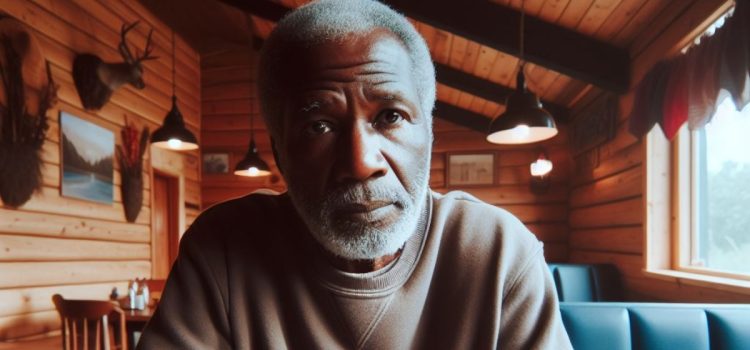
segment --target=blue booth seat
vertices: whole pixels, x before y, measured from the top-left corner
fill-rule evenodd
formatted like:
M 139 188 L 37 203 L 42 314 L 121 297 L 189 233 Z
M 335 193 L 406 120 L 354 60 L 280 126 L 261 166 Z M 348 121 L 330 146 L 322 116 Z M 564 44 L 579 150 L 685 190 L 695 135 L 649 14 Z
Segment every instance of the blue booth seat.
M 609 349 L 613 350 L 628 349 L 660 349 L 701 350 L 716 349 L 729 350 L 750 349 L 750 305 L 742 304 L 701 304 L 613 302 L 561 302 L 562 318 L 574 348 L 578 350 L 597 349 Z
M 556 286 L 559 301 L 581 302 L 588 301 L 623 301 L 623 296 L 619 274 L 615 266 L 608 264 L 580 264 L 558 263 L 550 263 L 549 268 Z

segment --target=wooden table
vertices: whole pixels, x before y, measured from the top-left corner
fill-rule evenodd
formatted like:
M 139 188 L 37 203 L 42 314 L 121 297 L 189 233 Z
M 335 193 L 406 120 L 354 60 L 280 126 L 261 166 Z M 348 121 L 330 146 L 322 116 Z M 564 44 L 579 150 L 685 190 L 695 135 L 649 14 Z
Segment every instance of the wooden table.
M 150 306 L 143 310 L 131 310 L 123 309 L 125 316 L 126 329 L 128 345 L 128 349 L 134 349 L 138 339 L 145 326 L 152 316 L 155 310 L 155 306 Z

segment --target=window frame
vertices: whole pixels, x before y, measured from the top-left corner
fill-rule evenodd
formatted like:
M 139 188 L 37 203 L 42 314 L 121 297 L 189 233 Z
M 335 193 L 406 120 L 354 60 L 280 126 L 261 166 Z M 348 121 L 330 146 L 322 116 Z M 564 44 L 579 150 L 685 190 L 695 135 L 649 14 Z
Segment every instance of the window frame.
M 644 185 L 644 271 L 645 275 L 678 283 L 688 284 L 746 294 L 750 294 L 750 276 L 692 266 L 688 266 L 690 255 L 684 252 L 690 252 L 690 234 L 698 223 L 690 213 L 695 210 L 694 190 L 695 186 L 692 172 L 696 167 L 690 156 L 697 146 L 691 139 L 692 135 L 685 124 L 671 143 L 665 138 L 660 128 L 655 127 L 644 138 L 644 155 L 643 159 Z
M 699 159 L 701 150 L 699 131 L 688 130 L 687 125 L 683 125 L 676 136 L 674 142 L 675 146 L 672 150 L 672 158 L 676 160 L 674 181 L 676 186 L 672 200 L 672 215 L 680 220 L 680 224 L 672 228 L 672 234 L 673 246 L 677 247 L 677 251 L 673 252 L 673 268 L 679 271 L 750 281 L 750 274 L 738 273 L 723 271 L 708 267 L 694 266 L 692 262 L 694 256 L 698 255 L 698 247 L 694 242 L 697 236 L 696 232 L 700 230 L 700 215 L 696 215 L 699 211 L 699 173 L 701 165 Z M 729 96 L 721 96 L 720 99 L 727 98 Z
M 641 139 L 642 146 L 643 196 L 643 245 L 643 274 L 647 277 L 682 285 L 689 285 L 741 294 L 750 295 L 750 281 L 721 275 L 707 274 L 702 271 L 684 270 L 675 269 L 674 253 L 679 247 L 673 237 L 673 226 L 686 225 L 685 218 L 673 214 L 673 199 L 678 182 L 672 180 L 672 174 L 681 172 L 671 150 L 680 145 L 667 141 L 659 127 L 655 127 Z M 734 1 L 726 1 L 698 24 L 690 24 L 669 49 L 660 52 L 658 56 L 670 56 L 683 51 L 719 19 L 727 14 L 734 6 Z M 633 74 L 637 77 L 645 73 L 640 71 Z M 645 65 L 643 58 L 639 64 Z

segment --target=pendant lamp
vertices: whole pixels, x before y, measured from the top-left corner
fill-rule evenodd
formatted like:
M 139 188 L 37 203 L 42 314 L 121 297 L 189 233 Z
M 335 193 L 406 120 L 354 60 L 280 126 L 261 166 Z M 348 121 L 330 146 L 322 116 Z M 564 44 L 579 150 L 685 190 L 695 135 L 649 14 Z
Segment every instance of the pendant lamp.
M 525 81 L 524 70 L 525 63 L 524 58 L 524 10 L 522 1 L 520 28 L 520 65 L 516 81 L 516 89 L 507 99 L 505 112 L 491 122 L 487 138 L 488 142 L 499 144 L 521 144 L 537 142 L 551 138 L 558 133 L 555 122 L 551 114 L 543 108 L 538 96 L 527 90 Z
M 259 155 L 254 139 L 253 119 L 252 114 L 250 118 L 251 122 L 251 130 L 250 132 L 251 136 L 248 150 L 245 156 L 235 167 L 234 174 L 236 175 L 250 177 L 258 177 L 271 175 L 270 167 L 268 165 Z
M 184 151 L 193 150 L 198 148 L 198 143 L 194 134 L 186 128 L 182 115 L 177 106 L 177 102 L 175 82 L 175 38 L 174 31 L 172 31 L 172 105 L 171 109 L 165 117 L 162 126 L 155 131 L 151 137 L 151 144 L 158 147 L 178 151 Z
M 259 155 L 254 139 L 254 119 L 252 114 L 250 114 L 250 141 L 247 152 L 243 159 L 235 166 L 234 174 L 236 175 L 250 177 L 259 177 L 271 175 L 270 167 L 268 165 Z M 250 41 L 251 54 L 255 53 L 253 38 L 251 36 Z

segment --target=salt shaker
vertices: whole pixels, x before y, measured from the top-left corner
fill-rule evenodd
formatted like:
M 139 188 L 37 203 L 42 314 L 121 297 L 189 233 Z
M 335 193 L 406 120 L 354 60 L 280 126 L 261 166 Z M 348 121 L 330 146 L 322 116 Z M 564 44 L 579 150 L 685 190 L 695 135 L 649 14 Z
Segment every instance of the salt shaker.
M 148 307 L 150 303 L 150 291 L 148 287 L 148 285 L 144 279 L 141 284 L 143 300 L 144 300 L 144 307 Z
M 137 293 L 138 284 L 136 280 L 131 280 L 129 283 L 128 291 L 129 307 L 131 309 L 136 309 L 136 305 Z
M 135 309 L 140 310 L 141 310 L 145 309 L 144 300 L 143 290 L 141 286 L 137 292 L 137 293 L 135 297 Z

